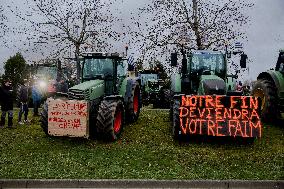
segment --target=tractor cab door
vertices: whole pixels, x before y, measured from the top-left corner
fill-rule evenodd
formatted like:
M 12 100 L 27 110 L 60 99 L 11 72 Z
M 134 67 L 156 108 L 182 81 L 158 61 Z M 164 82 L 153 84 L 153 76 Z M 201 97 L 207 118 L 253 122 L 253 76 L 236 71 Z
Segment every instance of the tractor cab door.
M 112 68 L 106 66 L 103 71 L 104 78 L 105 82 L 105 92 L 106 96 L 111 95 L 113 95 L 114 94 L 116 90 L 115 85 L 116 71 L 115 67 L 116 63 L 115 60 L 112 60 Z
M 124 80 L 127 76 L 128 64 L 126 58 L 125 60 L 121 59 L 123 60 L 117 60 L 117 71 L 115 85 L 117 95 L 118 94 L 122 84 Z

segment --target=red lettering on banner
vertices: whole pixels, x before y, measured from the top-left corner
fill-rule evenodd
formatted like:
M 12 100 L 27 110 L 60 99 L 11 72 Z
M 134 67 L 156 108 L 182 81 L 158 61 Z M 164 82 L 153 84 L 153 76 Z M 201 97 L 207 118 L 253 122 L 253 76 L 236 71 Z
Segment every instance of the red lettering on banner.
M 225 105 L 221 104 L 221 100 L 222 96 L 216 96 L 216 108 L 223 108 L 224 106 Z
M 189 128 L 190 134 L 195 134 L 197 130 L 197 122 L 198 120 L 193 119 L 190 121 Z M 194 125 L 194 130 L 192 130 L 192 125 Z
M 211 96 L 206 96 L 205 102 L 205 106 L 208 108 L 209 107 L 215 107 L 213 100 L 213 97 Z
M 248 106 L 246 104 L 247 97 L 246 96 L 242 96 L 241 98 L 242 100 L 242 104 L 241 108 L 246 109 L 244 108 L 248 108 Z
M 208 132 L 207 130 L 208 135 L 212 135 L 215 136 L 214 130 L 215 126 L 215 124 L 212 120 L 208 120 Z
M 214 108 L 206 108 L 206 109 L 208 113 L 206 118 L 208 119 L 212 119 L 211 112 L 211 110 Z
M 241 126 L 239 121 L 235 122 L 237 123 L 236 126 L 237 124 L 234 136 L 243 136 L 243 134 Z M 238 131 L 240 134 L 241 135 L 238 135 Z
M 185 119 L 186 121 L 184 124 L 184 119 L 183 118 L 180 118 L 180 127 L 183 134 L 184 134 L 188 133 L 186 132 L 188 124 L 189 119 L 187 118 Z
M 255 109 L 253 109 L 251 115 L 250 120 L 253 120 L 251 119 L 255 118 L 259 120 L 260 118 L 258 114 Z
M 200 108 L 198 108 L 198 112 L 200 116 L 201 120 L 202 119 L 205 117 L 204 114 L 206 110 L 204 107 L 201 112 Z
M 221 115 L 222 114 L 221 110 L 222 112 L 222 108 L 217 108 L 215 109 L 216 119 L 219 120 L 223 119 Z
M 196 111 L 196 107 L 190 107 L 190 116 L 191 118 L 195 118 L 197 116 L 193 113 Z
M 216 136 L 225 136 L 225 135 L 220 133 L 219 130 L 220 129 L 224 128 L 219 125 L 220 122 L 224 123 L 224 120 L 216 120 Z
M 250 108 L 252 109 L 256 109 L 254 110 L 258 109 L 259 105 L 258 104 L 258 98 L 256 97 L 250 97 Z
M 179 109 L 180 124 L 181 128 L 183 134 L 205 134 L 215 136 L 235 136 L 250 137 L 261 136 L 261 124 L 260 117 L 258 113 L 259 108 L 257 98 L 251 97 L 241 97 L 236 96 L 228 97 L 218 95 L 216 96 L 182 96 L 182 105 Z M 230 106 L 226 107 L 222 102 L 227 102 L 227 100 L 231 100 L 225 104 Z M 207 130 L 207 133 L 202 133 L 203 130 Z
M 258 129 L 259 131 L 259 137 L 263 136 L 262 135 L 262 129 L 261 128 L 262 126 L 260 121 L 259 120 L 256 124 L 256 125 L 252 122 L 250 122 L 250 128 L 251 132 L 250 134 L 251 138 L 253 135 L 253 131 L 254 129 Z
M 230 108 L 234 108 L 237 103 L 238 102 L 234 99 L 237 98 L 235 96 L 231 96 L 230 99 L 231 103 L 230 104 Z

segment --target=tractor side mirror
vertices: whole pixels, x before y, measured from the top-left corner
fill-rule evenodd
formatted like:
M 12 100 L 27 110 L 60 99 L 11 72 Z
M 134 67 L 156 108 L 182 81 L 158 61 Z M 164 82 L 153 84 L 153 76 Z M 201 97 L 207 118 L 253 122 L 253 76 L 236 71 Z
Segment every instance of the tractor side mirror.
M 177 66 L 177 53 L 171 53 L 171 66 L 173 67 Z
M 61 62 L 58 58 L 57 65 L 57 69 L 60 70 L 61 70 L 62 66 Z
M 182 60 L 182 73 L 185 75 L 187 72 L 187 59 L 184 57 Z
M 240 64 L 241 68 L 246 68 L 246 64 L 247 58 L 248 58 L 246 54 L 241 54 Z

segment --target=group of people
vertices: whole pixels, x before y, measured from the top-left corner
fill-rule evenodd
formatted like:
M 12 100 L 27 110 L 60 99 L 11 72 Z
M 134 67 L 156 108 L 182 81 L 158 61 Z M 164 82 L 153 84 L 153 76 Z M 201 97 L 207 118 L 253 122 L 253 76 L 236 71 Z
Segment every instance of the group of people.
M 36 85 L 33 85 L 31 89 L 28 82 L 29 81 L 25 80 L 23 85 L 20 85 L 17 92 L 17 97 L 15 101 L 15 96 L 13 91 L 13 87 L 11 82 L 8 78 L 2 82 L 2 84 L 0 88 L 0 102 L 2 114 L 1 112 L 0 128 L 5 126 L 6 115 L 8 114 L 8 128 L 12 128 L 13 124 L 13 111 L 14 103 L 17 101 L 18 104 L 20 109 L 19 108 L 18 117 L 18 123 L 19 125 L 23 125 L 25 123 L 29 123 L 28 116 L 29 108 L 28 104 L 29 106 L 30 88 L 34 107 L 34 116 L 38 116 L 38 109 L 40 105 L 42 97 L 41 98 L 41 93 Z M 24 119 L 22 122 L 22 117 L 24 114 Z

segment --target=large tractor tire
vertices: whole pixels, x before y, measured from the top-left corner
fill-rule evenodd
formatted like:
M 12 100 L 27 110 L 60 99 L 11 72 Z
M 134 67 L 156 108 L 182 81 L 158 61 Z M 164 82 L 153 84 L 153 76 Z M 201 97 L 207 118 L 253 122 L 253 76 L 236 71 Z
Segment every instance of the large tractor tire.
M 140 86 L 138 82 L 135 83 L 137 84 L 134 84 L 131 90 L 131 95 L 128 99 L 127 107 L 126 110 L 126 114 L 127 120 L 129 123 L 133 123 L 133 122 L 137 121 L 138 118 L 140 113 L 141 105 L 141 95 Z
M 171 91 L 168 89 L 163 89 L 162 92 L 162 99 L 161 99 L 163 104 L 163 108 L 170 108 L 171 98 L 172 98 L 171 95 Z
M 277 112 L 278 108 L 277 107 L 277 90 L 275 86 L 271 81 L 262 79 L 264 80 L 257 80 L 252 90 L 252 96 L 259 97 L 261 98 L 261 117 L 264 122 L 272 122 L 276 121 L 279 112 Z
M 180 101 L 176 99 L 175 99 L 173 103 L 173 107 L 172 110 L 173 108 L 172 119 L 172 135 L 175 140 L 179 139 L 180 131 L 181 133 L 180 127 L 179 112 L 180 114 L 179 110 L 180 106 Z
M 124 109 L 123 102 L 120 100 L 103 100 L 100 105 L 98 113 L 96 126 L 97 130 L 97 135 L 104 140 L 110 141 L 114 141 L 118 139 L 122 132 L 124 124 Z
M 43 106 L 42 107 L 40 122 L 42 128 L 46 135 L 49 135 L 48 130 L 48 106 L 47 102 L 44 102 Z

